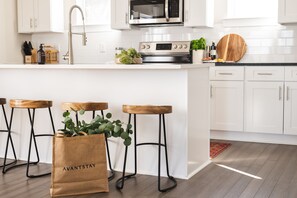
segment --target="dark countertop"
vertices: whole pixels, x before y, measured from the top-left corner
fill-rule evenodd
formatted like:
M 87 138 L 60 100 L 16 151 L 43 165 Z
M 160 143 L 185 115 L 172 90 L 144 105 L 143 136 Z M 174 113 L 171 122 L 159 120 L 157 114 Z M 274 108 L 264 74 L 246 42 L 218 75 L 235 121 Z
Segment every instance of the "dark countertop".
M 235 63 L 237 62 L 231 63 L 226 63 L 218 62 L 214 64 L 216 65 L 214 66 L 297 66 L 297 63 Z

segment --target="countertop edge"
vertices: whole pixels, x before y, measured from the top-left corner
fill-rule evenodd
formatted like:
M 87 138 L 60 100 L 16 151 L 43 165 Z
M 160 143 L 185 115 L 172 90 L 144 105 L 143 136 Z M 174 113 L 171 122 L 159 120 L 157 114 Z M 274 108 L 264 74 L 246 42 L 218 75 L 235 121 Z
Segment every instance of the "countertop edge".
M 59 69 L 80 70 L 95 70 L 99 69 L 104 70 L 165 70 L 191 69 L 200 68 L 211 67 L 215 65 L 212 63 L 204 63 L 202 64 L 136 64 L 132 65 L 114 64 L 76 64 L 72 65 L 64 64 L 52 64 L 38 65 L 14 64 L 0 64 L 0 69 Z

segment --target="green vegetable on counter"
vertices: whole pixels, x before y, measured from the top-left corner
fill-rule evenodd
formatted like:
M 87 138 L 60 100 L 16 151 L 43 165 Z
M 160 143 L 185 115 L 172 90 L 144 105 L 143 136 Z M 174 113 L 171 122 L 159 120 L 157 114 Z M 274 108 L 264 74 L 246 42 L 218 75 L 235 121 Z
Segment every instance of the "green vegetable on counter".
M 120 62 L 120 63 L 125 64 L 131 64 L 135 63 L 134 58 L 141 58 L 141 54 L 137 52 L 134 48 L 130 48 L 127 50 L 122 50 L 121 53 L 116 55 L 116 58 L 118 58 Z

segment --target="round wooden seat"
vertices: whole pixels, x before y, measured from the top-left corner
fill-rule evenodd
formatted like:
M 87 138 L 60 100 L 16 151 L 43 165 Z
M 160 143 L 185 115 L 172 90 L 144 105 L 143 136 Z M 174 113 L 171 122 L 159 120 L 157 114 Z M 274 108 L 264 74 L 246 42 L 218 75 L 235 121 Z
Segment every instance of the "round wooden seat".
M 0 98 L 0 105 L 2 105 L 6 104 L 6 99 L 4 98 Z
M 27 100 L 17 99 L 14 99 L 10 100 L 10 107 L 15 108 L 30 108 L 30 109 L 45 108 L 52 107 L 52 101 L 44 100 Z
M 81 110 L 90 111 L 104 110 L 108 109 L 108 103 L 104 102 L 64 102 L 66 103 L 62 103 L 62 109 L 66 111 L 77 111 Z
M 122 107 L 124 113 L 135 114 L 165 114 L 172 113 L 172 106 L 164 106 L 146 105 L 123 105 L 123 109 Z

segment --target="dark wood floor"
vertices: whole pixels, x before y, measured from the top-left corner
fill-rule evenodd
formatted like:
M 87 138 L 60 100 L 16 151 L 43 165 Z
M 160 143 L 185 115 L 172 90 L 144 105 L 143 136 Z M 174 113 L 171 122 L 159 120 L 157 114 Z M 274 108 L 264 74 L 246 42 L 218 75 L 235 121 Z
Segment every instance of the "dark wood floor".
M 97 198 L 153 198 L 240 198 L 252 198 L 250 197 L 263 198 L 267 197 L 276 198 L 297 198 L 297 146 L 268 144 L 236 142 L 231 142 L 233 145 L 211 161 L 212 163 L 189 180 L 178 180 L 178 187 L 166 193 L 158 193 L 157 188 L 157 177 L 146 176 L 140 175 L 133 179 L 125 183 L 125 188 L 121 191 L 116 190 L 114 185 L 115 179 L 110 182 L 110 193 L 102 193 L 80 196 L 76 196 L 82 198 L 86 197 Z M 38 198 L 49 197 L 50 176 L 34 179 L 27 179 L 25 176 L 25 168 L 18 168 L 7 173 L 1 177 L 0 184 L 0 198 L 14 198 L 18 197 L 27 198 Z M 43 170 L 43 165 L 39 170 Z M 119 172 L 116 176 L 120 176 Z

